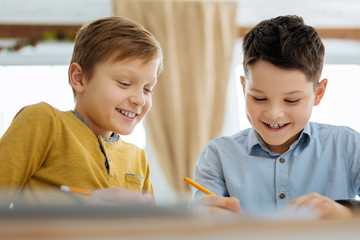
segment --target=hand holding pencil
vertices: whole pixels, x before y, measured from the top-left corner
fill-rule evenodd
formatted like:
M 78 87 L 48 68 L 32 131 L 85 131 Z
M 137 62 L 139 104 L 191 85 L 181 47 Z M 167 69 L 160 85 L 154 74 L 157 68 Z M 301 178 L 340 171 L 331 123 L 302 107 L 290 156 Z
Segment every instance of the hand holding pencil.
M 197 204 L 203 207 L 208 208 L 211 213 L 220 214 L 229 214 L 230 212 L 235 213 L 241 213 L 240 203 L 238 199 L 234 197 L 225 197 L 218 195 L 215 194 L 201 185 L 186 177 L 185 176 L 184 181 L 185 181 L 204 193 L 208 194 L 204 196 L 203 196 L 198 199 Z
M 215 195 L 214 193 L 200 185 L 189 178 L 187 177 L 185 177 L 184 180 L 185 181 L 191 185 L 195 187 L 201 191 L 207 194 L 214 195 Z

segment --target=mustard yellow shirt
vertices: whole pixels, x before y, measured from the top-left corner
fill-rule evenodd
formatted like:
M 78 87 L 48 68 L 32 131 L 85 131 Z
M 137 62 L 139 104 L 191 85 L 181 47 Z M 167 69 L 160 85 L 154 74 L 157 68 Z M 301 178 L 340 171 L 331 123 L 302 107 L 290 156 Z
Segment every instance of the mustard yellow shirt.
M 12 123 L 0 140 L 0 187 L 4 189 L 0 194 L 1 201 L 7 203 L 16 202 L 17 198 L 29 204 L 53 204 L 61 199 L 62 203 L 81 203 L 85 200 L 85 196 L 69 193 L 64 193 L 58 187 L 64 185 L 77 187 L 92 190 L 113 187 L 120 187 L 142 193 L 149 193 L 153 195 L 153 189 L 150 179 L 150 173 L 149 164 L 145 152 L 136 146 L 122 141 L 116 133 L 113 141 L 108 141 L 99 136 L 97 137 L 77 115 L 70 111 L 62 112 L 45 103 L 38 103 L 24 108 L 17 114 Z

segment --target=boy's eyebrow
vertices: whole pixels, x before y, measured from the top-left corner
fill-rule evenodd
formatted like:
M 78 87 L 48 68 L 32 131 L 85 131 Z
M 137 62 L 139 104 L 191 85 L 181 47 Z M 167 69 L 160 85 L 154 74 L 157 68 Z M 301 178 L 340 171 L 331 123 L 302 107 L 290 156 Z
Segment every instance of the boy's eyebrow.
M 290 95 L 298 93 L 302 93 L 304 91 L 298 90 L 293 90 L 295 91 L 291 91 L 284 94 L 286 95 Z
M 137 72 L 126 68 L 122 69 L 119 69 L 114 72 L 116 73 L 120 73 L 124 72 L 134 74 L 132 73 L 136 73 Z
M 290 95 L 304 92 L 300 90 L 293 90 L 295 91 L 291 91 L 284 94 L 285 95 Z M 250 91 L 252 91 L 260 93 L 264 93 L 264 92 L 260 90 L 255 88 L 251 88 Z
M 260 93 L 264 93 L 264 92 L 260 90 L 255 88 L 251 88 L 250 91 L 252 91 Z
M 135 75 L 137 74 L 137 71 L 130 69 L 122 69 L 118 70 L 114 73 L 117 74 L 123 73 Z M 149 80 L 157 82 L 157 77 L 156 77 L 149 79 Z

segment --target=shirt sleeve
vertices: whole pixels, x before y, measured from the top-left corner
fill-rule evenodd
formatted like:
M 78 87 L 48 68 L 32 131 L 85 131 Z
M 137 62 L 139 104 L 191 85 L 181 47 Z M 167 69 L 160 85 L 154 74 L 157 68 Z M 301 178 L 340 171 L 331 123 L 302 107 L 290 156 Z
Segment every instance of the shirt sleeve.
M 210 142 L 204 149 L 201 153 L 195 168 L 194 175 L 194 181 L 216 194 L 222 196 L 229 196 L 226 185 L 222 168 L 221 159 L 217 150 L 215 142 Z M 193 192 L 192 197 L 189 203 L 189 207 L 195 207 L 196 203 L 199 198 L 206 194 L 197 189 L 193 187 Z
M 23 108 L 17 114 L 9 127 L 0 140 L 0 186 L 2 189 L 0 200 L 1 205 L 11 203 L 20 191 L 24 185 L 41 166 L 45 160 L 47 153 L 56 137 L 55 124 L 56 120 L 54 114 L 51 114 L 51 107 L 45 103 L 41 103 Z
M 346 156 L 347 166 L 349 174 L 349 180 L 351 189 L 352 187 L 352 192 L 354 192 L 360 195 L 360 153 L 359 149 L 360 137 L 360 133 L 359 133 L 354 130 L 349 128 L 345 128 L 342 135 L 342 144 L 343 156 Z

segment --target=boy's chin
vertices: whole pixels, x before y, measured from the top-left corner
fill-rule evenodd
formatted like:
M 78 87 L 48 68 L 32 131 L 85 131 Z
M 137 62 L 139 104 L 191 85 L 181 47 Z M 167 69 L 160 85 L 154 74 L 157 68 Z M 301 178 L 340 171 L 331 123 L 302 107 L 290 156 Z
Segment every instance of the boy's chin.
M 121 135 L 125 136 L 129 135 L 134 131 L 130 130 L 132 131 L 119 131 L 118 134 Z

